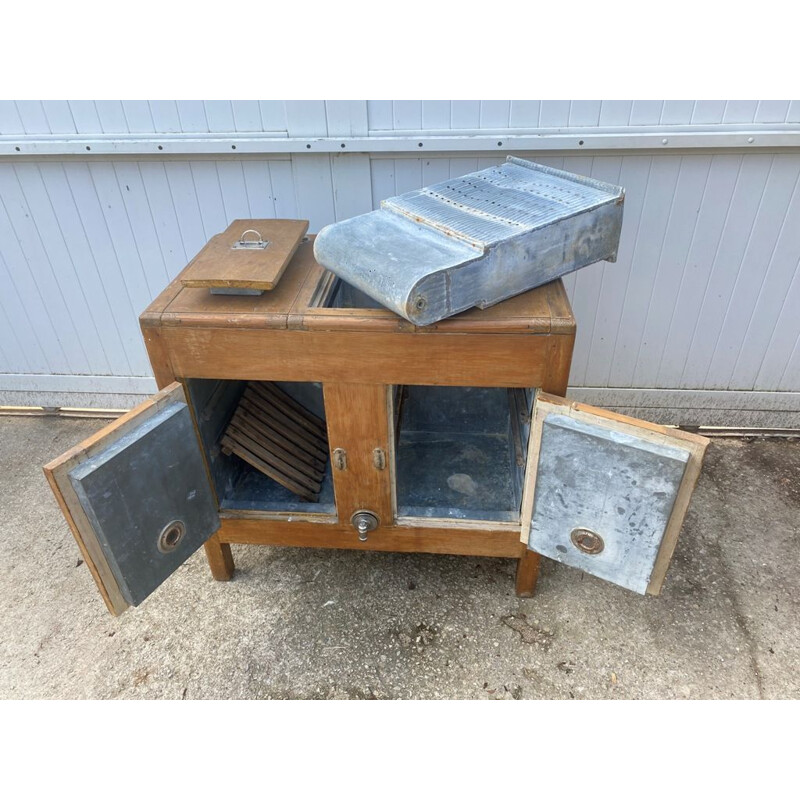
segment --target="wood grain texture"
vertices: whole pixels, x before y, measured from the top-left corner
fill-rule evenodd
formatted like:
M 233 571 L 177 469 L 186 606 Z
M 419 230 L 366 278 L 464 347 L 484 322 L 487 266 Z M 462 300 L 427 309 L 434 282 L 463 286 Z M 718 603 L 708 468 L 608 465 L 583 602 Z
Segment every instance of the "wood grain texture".
M 311 242 L 302 245 L 276 290 L 257 298 L 211 296 L 203 289 L 182 289 L 173 283 L 141 316 L 142 330 L 159 384 L 170 376 L 337 382 L 349 380 L 354 362 L 360 364 L 358 381 L 374 383 L 540 387 L 557 394 L 565 392 L 575 333 L 575 322 L 561 281 L 556 281 L 482 311 L 475 309 L 425 328 L 417 328 L 386 309 L 326 309 L 312 306 L 320 285 L 330 281 L 330 274 L 314 262 Z
M 259 297 L 245 297 L 212 295 L 207 291 L 182 286 L 188 267 L 154 300 L 140 318 L 143 328 L 164 326 L 262 328 L 313 330 L 368 330 L 424 334 L 439 333 L 546 333 L 574 335 L 575 322 L 562 281 L 557 280 L 486 309 L 472 309 L 429 326 L 417 327 L 387 309 L 356 309 L 325 308 L 325 301 L 334 285 L 334 276 L 317 263 L 313 255 L 314 236 L 308 236 L 309 241 L 301 243 L 277 287 Z
M 567 382 L 563 369 L 572 346 L 571 337 L 560 336 L 509 334 L 428 334 L 420 336 L 399 333 L 256 330 L 224 328 L 168 327 L 160 330 L 174 375 L 185 377 L 287 381 L 345 381 L 393 384 L 529 387 L 542 386 L 556 392 Z M 565 340 L 554 344 L 553 339 Z
M 228 455 L 234 454 L 259 471 L 308 502 L 317 502 L 321 488 L 327 455 L 327 436 L 324 422 L 271 383 L 250 381 L 247 385 L 221 440 L 222 452 Z
M 243 397 L 237 410 L 234 415 L 234 419 L 238 419 L 247 427 L 253 429 L 263 437 L 269 440 L 299 461 L 303 462 L 320 471 L 324 470 L 324 459 L 328 456 L 325 450 L 319 451 L 315 446 L 311 452 L 285 436 L 280 431 L 275 429 L 259 410 Z
M 164 340 L 158 328 L 142 328 L 142 334 L 157 386 L 160 391 L 174 381 L 174 374 Z
M 333 476 L 337 510 L 340 521 L 348 521 L 357 510 L 374 511 L 383 525 L 393 521 L 392 497 L 393 464 L 387 457 L 384 469 L 377 469 L 373 460 L 373 451 L 378 448 L 388 455 L 391 420 L 389 412 L 389 388 L 379 384 L 345 383 L 325 383 L 323 388 L 331 452 L 338 447 L 347 452 L 347 465 L 345 470 L 333 469 Z
M 328 523 L 297 520 L 265 522 L 259 519 L 223 516 L 221 528 L 217 535 L 221 542 L 237 544 L 260 544 L 265 545 L 367 550 L 412 553 L 416 552 L 495 557 L 518 558 L 524 554 L 525 547 L 519 543 L 519 526 L 507 530 L 491 531 L 469 528 L 406 527 L 381 525 L 376 531 L 371 532 L 366 542 L 359 541 L 357 532 L 348 521 Z
M 517 595 L 521 597 L 530 597 L 534 595 L 539 576 L 540 566 L 540 558 L 539 554 L 526 549 L 525 553 L 520 557 L 518 562 L 515 580 L 515 590 Z
M 325 308 L 323 304 L 314 304 L 315 287 L 326 280 L 326 271 L 315 262 L 307 284 L 299 294 L 292 310 L 293 321 L 290 327 L 311 330 L 347 330 L 358 329 L 407 331 L 420 334 L 469 332 L 474 333 L 555 333 L 574 334 L 575 321 L 561 280 L 557 280 L 482 310 L 475 308 L 426 326 L 416 326 L 387 309 L 361 308 Z
M 785 291 L 799 258 L 792 216 L 800 202 L 800 191 L 786 203 L 784 178 L 797 168 L 799 153 L 780 153 L 769 176 L 770 150 L 756 152 L 670 152 L 669 157 L 679 162 L 676 201 L 655 252 L 642 246 L 652 235 L 658 196 L 668 196 L 674 173 L 656 167 L 655 154 L 610 153 L 560 159 L 565 166 L 590 161 L 592 176 L 613 178 L 628 189 L 620 253 L 616 265 L 598 263 L 575 274 L 568 283 L 582 331 L 577 342 L 573 386 L 613 386 L 774 391 L 798 391 L 800 318 L 796 313 L 800 280 Z M 36 170 L 9 163 L 0 244 L 0 304 L 11 323 L 4 328 L 0 310 L 0 373 L 58 375 L 69 391 L 111 392 L 104 386 L 88 389 L 86 375 L 148 376 L 149 370 L 134 317 L 206 242 L 235 218 L 293 217 L 299 214 L 290 158 L 235 156 L 205 161 L 157 154 L 116 160 L 36 159 Z M 103 125 L 120 115 L 103 105 L 43 101 L 45 113 L 55 130 L 102 133 Z M 661 125 L 721 124 L 726 102 L 700 102 L 666 101 L 661 116 Z M 395 193 L 396 165 L 415 159 L 372 157 L 370 190 L 376 202 Z M 465 159 L 430 153 L 419 161 L 419 186 L 461 173 Z M 797 123 L 800 102 L 759 102 L 756 123 Z M 141 100 L 121 103 L 132 134 L 155 130 L 151 107 Z M 210 130 L 235 131 L 230 101 L 206 102 Z M 601 105 L 602 125 L 628 124 L 633 104 L 611 100 Z M 159 103 L 157 117 L 196 128 L 199 117 L 182 103 L 169 103 L 171 112 Z M 512 128 L 538 127 L 538 104 L 511 103 Z M 73 283 L 70 296 L 84 292 L 90 314 L 80 299 L 65 310 L 49 291 L 59 280 Z M 331 190 L 341 196 L 350 190 L 334 173 Z M 21 127 L 14 103 L 7 110 L 13 120 L 7 133 Z M 573 101 L 569 119 L 583 117 L 578 101 Z M 696 209 L 696 221 L 683 226 L 688 209 Z M 10 209 L 18 203 L 30 220 Z M 331 205 L 339 213 L 337 195 Z
M 267 291 L 274 289 L 292 258 L 308 228 L 308 220 L 237 219 L 223 232 L 212 238 L 182 273 L 180 280 L 184 287 L 197 288 L 235 288 Z M 233 249 L 234 244 L 242 238 L 242 234 L 249 230 L 255 230 L 270 244 L 264 249 Z M 252 234 L 248 234 L 248 240 L 258 238 Z
M 259 297 L 212 297 L 203 290 L 168 287 L 141 318 L 154 369 L 162 381 L 168 376 L 267 381 L 323 381 L 331 451 L 339 446 L 347 451 L 347 470 L 333 470 L 338 518 L 292 515 L 292 521 L 277 513 L 224 512 L 219 542 L 462 554 L 520 558 L 518 589 L 523 596 L 534 590 L 540 560 L 520 542 L 520 526 L 452 520 L 393 519 L 393 442 L 389 394 L 395 384 L 539 387 L 556 394 L 566 391 L 575 334 L 575 320 L 562 282 L 558 280 L 482 311 L 477 308 L 423 329 L 414 326 L 386 309 L 330 309 L 321 307 L 332 289 L 333 276 L 314 261 L 311 242 L 301 245 L 276 290 Z M 382 525 L 361 543 L 349 520 L 353 512 L 364 508 L 377 512 Z M 214 539 L 206 546 L 215 576 L 230 571 Z M 372 460 L 375 446 L 386 451 L 387 468 L 376 471 Z
M 204 546 L 205 552 L 213 578 L 218 581 L 228 581 L 232 579 L 235 568 L 230 545 L 221 541 L 217 532 Z

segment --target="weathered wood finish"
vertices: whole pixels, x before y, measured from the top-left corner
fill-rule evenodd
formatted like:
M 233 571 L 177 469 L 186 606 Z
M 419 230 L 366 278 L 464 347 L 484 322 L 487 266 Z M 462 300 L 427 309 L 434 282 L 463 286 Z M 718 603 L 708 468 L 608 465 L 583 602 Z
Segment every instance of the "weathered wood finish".
M 333 470 L 338 521 L 322 516 L 292 514 L 292 521 L 276 513 L 223 513 L 222 530 L 204 546 L 215 578 L 227 580 L 233 572 L 229 543 L 325 547 L 521 558 L 516 585 L 520 595 L 530 595 L 535 587 L 540 559 L 521 543 L 519 524 L 474 523 L 466 520 L 395 520 L 393 495 L 394 437 L 389 398 L 393 386 L 413 384 L 523 388 L 539 387 L 555 395 L 566 392 L 576 325 L 560 279 L 482 311 L 475 309 L 420 329 L 387 310 L 324 308 L 334 279 L 313 260 L 312 242 L 302 243 L 276 288 L 259 297 L 210 296 L 206 290 L 180 287 L 180 276 L 164 290 L 141 317 L 141 326 L 159 386 L 179 377 L 269 381 L 318 381 L 323 383 L 330 448 L 347 451 L 347 470 Z M 364 508 L 376 512 L 382 523 L 362 543 L 349 520 L 353 512 Z M 376 471 L 372 460 L 375 447 L 384 448 L 387 468 Z
M 314 261 L 312 235 L 306 241 L 301 243 L 277 286 L 260 296 L 213 296 L 207 291 L 184 287 L 182 283 L 191 265 L 187 266 L 157 297 L 140 317 L 143 325 L 163 325 L 272 328 L 361 330 L 365 329 L 423 333 L 442 332 L 501 332 L 538 333 L 574 332 L 574 319 L 561 281 L 556 281 L 483 310 L 473 309 L 426 327 L 417 327 L 386 309 L 364 308 L 343 309 L 324 307 L 333 285 L 334 276 Z
M 271 383 L 250 381 L 221 439 L 222 452 L 228 455 L 233 454 L 308 502 L 317 502 L 323 479 L 327 454 L 327 437 L 325 423 Z
M 338 522 L 311 522 L 303 520 L 271 520 L 268 524 L 262 519 L 240 516 L 235 517 L 224 515 L 221 528 L 216 536 L 221 543 L 252 544 L 367 550 L 390 552 L 418 552 L 492 557 L 525 558 L 528 551 L 519 542 L 519 526 L 496 530 L 475 527 L 437 526 L 426 519 L 426 526 L 381 525 L 377 530 L 370 533 L 367 541 L 361 542 L 356 531 L 348 520 L 342 519 Z M 206 551 L 212 545 L 213 540 L 206 545 Z
M 221 541 L 219 531 L 204 546 L 206 555 L 213 578 L 218 581 L 227 581 L 232 579 L 235 570 L 230 544 Z
M 368 209 L 401 186 L 414 189 L 441 176 L 462 174 L 492 163 L 465 152 L 430 152 L 420 136 L 452 127 L 450 143 L 474 141 L 477 127 L 504 135 L 484 142 L 486 158 L 499 162 L 512 144 L 503 137 L 546 127 L 571 127 L 572 134 L 528 136 L 531 148 L 556 139 L 570 152 L 531 155 L 534 160 L 628 187 L 622 247 L 617 265 L 595 265 L 564 280 L 583 329 L 576 348 L 572 385 L 587 388 L 583 401 L 669 422 L 786 427 L 800 426 L 800 280 L 795 279 L 800 251 L 800 192 L 791 192 L 800 168 L 800 148 L 771 152 L 775 135 L 800 139 L 800 101 L 678 101 L 395 102 L 345 103 L 301 103 L 288 116 L 303 119 L 302 134 L 331 140 L 290 156 L 263 152 L 282 148 L 287 125 L 282 103 L 261 103 L 278 109 L 262 126 L 256 103 L 208 101 L 208 120 L 201 105 L 181 101 L 73 103 L 74 117 L 63 101 L 27 102 L 18 109 L 9 100 L 7 134 L 16 133 L 53 151 L 77 125 L 78 135 L 66 149 L 84 156 L 37 156 L 21 141 L 22 153 L 11 153 L 4 165 L 1 253 L 9 271 L 4 280 L 5 320 L 0 386 L 36 405 L 88 405 L 94 392 L 117 392 L 122 381 L 133 391 L 145 391 L 148 381 L 149 368 L 132 313 L 147 307 L 151 288 L 163 287 L 231 217 L 310 217 L 310 230 Z M 274 133 L 253 146 L 263 154 L 244 153 L 235 133 L 217 140 L 213 159 L 196 154 L 209 139 L 177 134 L 161 152 L 151 132 L 129 135 L 129 131 L 157 132 L 267 130 Z M 639 154 L 613 149 L 589 154 L 580 130 L 584 125 L 627 128 L 621 139 L 653 140 Z M 400 153 L 347 154 L 335 136 L 349 136 L 352 124 L 360 135 L 391 135 Z M 680 151 L 676 135 L 688 125 L 695 152 Z M 100 155 L 98 149 L 138 151 L 139 156 Z M 707 146 L 726 138 L 738 146 L 722 151 Z M 642 135 L 645 125 L 661 125 L 663 133 Z M 319 146 L 332 147 L 338 153 L 314 157 Z M 753 144 L 740 126 L 752 122 Z M 338 109 L 359 106 L 350 120 Z M 185 143 L 196 157 L 175 153 Z M 13 151 L 12 136 L 4 136 L 3 148 Z
M 182 272 L 181 279 L 182 286 L 198 288 L 244 289 L 266 291 L 274 289 L 295 252 L 308 228 L 308 220 L 237 219 L 223 232 L 213 237 Z M 234 245 L 241 239 L 243 232 L 255 229 L 269 244 L 265 249 L 233 249 Z M 252 233 L 246 239 L 257 239 Z
M 525 552 L 519 559 L 517 567 L 515 582 L 516 594 L 521 597 L 529 597 L 533 596 L 538 580 L 540 565 L 540 558 L 539 554 L 525 548 Z
M 571 336 L 492 334 L 443 334 L 409 335 L 377 332 L 291 331 L 164 327 L 159 335 L 160 343 L 168 354 L 170 374 L 181 377 L 240 379 L 244 375 L 256 380 L 342 382 L 397 384 L 519 387 L 546 386 L 553 391 L 567 383 L 562 369 L 568 361 L 573 341 Z

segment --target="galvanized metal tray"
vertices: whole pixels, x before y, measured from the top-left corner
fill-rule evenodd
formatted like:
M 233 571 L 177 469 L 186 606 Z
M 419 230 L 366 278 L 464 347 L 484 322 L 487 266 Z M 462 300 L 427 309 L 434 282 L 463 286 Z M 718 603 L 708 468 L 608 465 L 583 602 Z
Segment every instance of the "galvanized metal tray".
M 506 163 L 382 201 L 381 209 L 322 228 L 314 243 L 315 259 L 347 282 L 416 325 L 426 325 L 475 306 L 484 308 L 600 260 L 616 261 L 622 220 L 624 189 L 619 187 L 510 156 Z

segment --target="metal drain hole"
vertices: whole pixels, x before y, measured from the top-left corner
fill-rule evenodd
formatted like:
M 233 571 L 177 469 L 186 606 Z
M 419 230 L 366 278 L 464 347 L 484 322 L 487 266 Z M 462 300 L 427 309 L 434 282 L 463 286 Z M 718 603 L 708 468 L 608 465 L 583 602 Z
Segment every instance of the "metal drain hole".
M 179 520 L 175 520 L 166 525 L 159 535 L 157 543 L 158 550 L 163 553 L 168 553 L 175 550 L 185 534 L 185 524 Z
M 604 542 L 602 537 L 598 534 L 586 528 L 579 527 L 572 530 L 570 534 L 570 538 L 574 546 L 584 553 L 592 555 L 598 554 L 604 550 Z

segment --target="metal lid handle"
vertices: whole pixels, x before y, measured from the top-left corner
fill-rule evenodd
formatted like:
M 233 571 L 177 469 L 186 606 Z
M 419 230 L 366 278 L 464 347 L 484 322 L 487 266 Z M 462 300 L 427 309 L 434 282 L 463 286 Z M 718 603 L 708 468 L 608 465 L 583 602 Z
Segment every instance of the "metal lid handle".
M 233 245 L 233 249 L 264 249 L 269 245 L 269 241 L 263 239 L 259 231 L 252 229 L 246 229 L 240 236 L 239 240 Z M 256 238 L 246 238 L 248 234 L 254 234 Z

